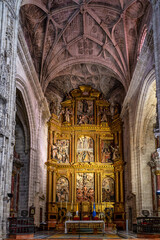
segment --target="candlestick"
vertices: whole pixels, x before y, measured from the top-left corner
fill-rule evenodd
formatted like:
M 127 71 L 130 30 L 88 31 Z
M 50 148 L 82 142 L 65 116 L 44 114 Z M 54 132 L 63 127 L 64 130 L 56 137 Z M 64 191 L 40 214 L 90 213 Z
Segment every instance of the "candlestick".
M 76 216 L 78 216 L 78 202 L 77 205 Z
M 75 211 L 78 211 L 78 202 L 77 205 L 77 210 Z

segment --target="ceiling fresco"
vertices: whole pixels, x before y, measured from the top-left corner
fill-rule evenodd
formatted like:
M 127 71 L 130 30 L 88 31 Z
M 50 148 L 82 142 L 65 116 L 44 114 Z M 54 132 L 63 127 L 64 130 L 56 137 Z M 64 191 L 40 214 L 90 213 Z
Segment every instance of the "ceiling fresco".
M 31 56 L 43 90 L 49 102 L 56 98 L 56 102 L 65 97 L 72 89 L 76 88 L 80 85 L 85 84 L 90 85 L 102 92 L 104 98 L 110 101 L 118 101 L 122 103 L 130 83 L 142 42 L 142 38 L 147 30 L 147 16 L 150 9 L 149 1 L 145 0 L 51 0 L 23 0 L 21 8 L 20 21 Z

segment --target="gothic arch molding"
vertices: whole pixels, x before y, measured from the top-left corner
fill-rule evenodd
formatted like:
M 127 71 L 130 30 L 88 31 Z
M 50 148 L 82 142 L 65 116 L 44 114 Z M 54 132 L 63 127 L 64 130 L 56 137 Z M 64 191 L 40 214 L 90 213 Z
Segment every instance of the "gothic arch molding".
M 153 70 L 151 70 L 149 74 L 146 77 L 143 84 L 140 95 L 139 99 L 139 103 L 137 109 L 136 117 L 135 122 L 136 120 L 135 135 L 135 141 L 138 142 L 140 138 L 139 138 L 141 133 L 142 134 L 139 130 L 140 129 L 142 129 L 142 124 L 143 126 L 142 119 L 142 115 L 147 97 L 148 97 L 147 94 L 149 90 L 151 85 L 152 85 L 153 81 L 155 81 L 155 71 Z
M 63 61 L 63 63 L 61 62 L 56 66 L 54 70 L 52 69 L 49 73 L 45 81 L 43 87 L 44 93 L 46 89 L 50 81 L 51 81 L 60 74 L 60 72 L 71 66 L 75 65 L 76 64 L 86 63 L 95 64 L 95 63 L 100 66 L 105 68 L 112 69 L 113 73 L 117 76 L 117 79 L 121 82 L 124 87 L 125 91 L 127 91 L 127 86 L 120 72 L 118 72 L 116 68 L 115 68 L 111 65 L 107 65 L 106 62 L 101 60 L 96 57 L 89 58 L 85 57 L 87 58 L 73 58 L 69 60 Z
M 23 97 L 26 108 L 26 109 L 28 116 L 29 123 L 30 127 L 31 130 L 32 128 L 31 134 L 30 132 L 31 138 L 30 137 L 31 142 L 31 148 L 36 149 L 36 144 L 35 146 L 36 140 L 36 125 L 35 120 L 33 116 L 34 116 L 34 112 L 33 107 L 31 101 L 30 102 L 31 97 L 26 85 L 25 86 L 25 81 L 23 80 L 21 76 L 17 75 L 16 78 L 16 84 L 17 90 L 18 88 L 21 93 Z
M 28 88 L 24 80 L 21 76 L 17 74 L 16 79 L 16 85 L 17 89 L 21 92 L 24 102 L 25 106 L 26 106 L 26 110 L 28 117 L 30 132 L 30 151 L 29 155 L 30 160 L 29 165 L 29 185 L 28 202 L 28 206 L 31 206 L 34 202 L 34 193 L 35 189 L 32 186 L 34 185 L 35 179 L 37 176 L 37 175 L 33 173 L 35 164 L 37 157 L 37 147 L 38 149 L 36 138 L 37 140 L 37 135 L 36 128 L 37 130 L 36 123 L 35 112 L 33 109 L 33 104 L 30 99 L 32 99 Z
M 153 124 L 156 120 L 156 106 L 155 73 L 152 69 L 149 74 L 145 77 L 144 83 L 141 89 L 139 97 L 139 105 L 138 103 L 135 119 L 135 128 L 133 131 L 133 145 L 132 152 L 133 150 L 132 159 L 132 178 L 139 179 L 141 180 L 137 183 L 136 180 L 133 185 L 134 193 L 136 193 L 137 199 L 136 197 L 138 215 L 141 214 L 141 210 L 146 207 L 146 208 L 150 206 L 150 211 L 152 211 L 152 192 L 151 185 L 150 168 L 146 165 L 150 160 L 150 156 L 154 149 L 154 145 Z M 147 189 L 145 186 L 146 182 L 148 187 Z M 144 199 L 145 198 L 148 200 L 144 201 Z

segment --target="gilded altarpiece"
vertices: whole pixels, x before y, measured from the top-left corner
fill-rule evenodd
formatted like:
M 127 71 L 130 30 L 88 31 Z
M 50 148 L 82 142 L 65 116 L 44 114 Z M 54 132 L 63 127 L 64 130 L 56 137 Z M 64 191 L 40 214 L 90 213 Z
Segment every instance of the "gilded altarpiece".
M 115 114 L 111 116 L 109 103 L 101 97 L 101 93 L 89 86 L 82 86 L 70 92 L 70 97 L 61 103 L 61 111 L 59 116 L 52 114 L 51 118 L 48 124 L 49 128 L 48 153 L 48 160 L 46 164 L 48 172 L 47 211 L 48 221 L 54 220 L 63 222 L 67 217 L 67 212 L 71 212 L 73 217 L 78 209 L 80 219 L 87 215 L 92 220 L 92 212 L 94 202 L 96 207 L 97 217 L 100 213 L 104 213 L 105 221 L 112 221 L 120 225 L 124 226 L 124 218 L 123 179 L 122 139 L 122 126 L 119 114 L 115 108 Z M 113 214 L 113 218 L 109 220 L 107 209 L 111 210 Z

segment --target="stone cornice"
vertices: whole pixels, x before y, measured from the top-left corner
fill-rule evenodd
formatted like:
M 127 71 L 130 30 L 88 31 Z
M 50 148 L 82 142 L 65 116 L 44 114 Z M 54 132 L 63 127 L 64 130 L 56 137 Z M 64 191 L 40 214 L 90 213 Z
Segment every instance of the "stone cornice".
M 27 76 L 31 86 L 38 101 L 39 106 L 42 110 L 46 119 L 49 119 L 50 115 L 50 113 L 47 101 L 42 90 L 40 83 L 31 58 L 23 33 L 21 28 L 19 25 L 18 43 L 18 50 L 17 50 L 19 58 L 23 66 L 23 68 Z

